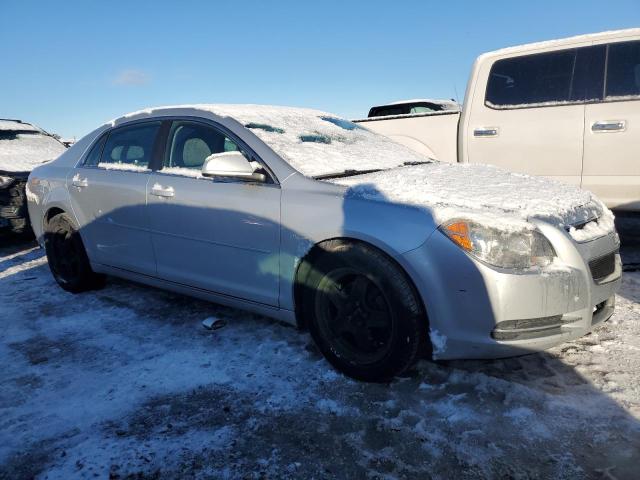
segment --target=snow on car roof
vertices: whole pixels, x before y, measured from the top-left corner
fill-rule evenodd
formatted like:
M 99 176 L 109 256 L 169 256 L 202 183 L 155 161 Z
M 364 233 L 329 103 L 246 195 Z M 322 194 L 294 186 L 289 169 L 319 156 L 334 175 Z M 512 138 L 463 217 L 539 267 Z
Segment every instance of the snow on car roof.
M 488 52 L 480 55 L 479 59 L 496 55 L 501 55 L 549 48 L 560 47 L 582 43 L 586 43 L 623 37 L 635 36 L 640 35 L 640 28 L 632 28 L 630 29 L 616 30 L 580 35 L 564 38 L 531 43 L 508 47 Z
M 354 123 L 327 112 L 304 108 L 262 105 L 201 104 L 154 108 L 132 113 L 111 122 L 113 126 L 120 120 L 143 114 L 156 114 L 168 109 L 191 109 L 213 113 L 218 116 L 233 118 L 244 125 L 294 168 L 306 176 L 313 176 L 337 173 L 350 169 L 358 170 L 387 169 L 408 163 L 423 162 L 429 159 L 379 134 L 370 131 Z
M 17 120 L 4 119 L 0 119 L 0 131 L 40 131 L 38 128 L 30 124 Z

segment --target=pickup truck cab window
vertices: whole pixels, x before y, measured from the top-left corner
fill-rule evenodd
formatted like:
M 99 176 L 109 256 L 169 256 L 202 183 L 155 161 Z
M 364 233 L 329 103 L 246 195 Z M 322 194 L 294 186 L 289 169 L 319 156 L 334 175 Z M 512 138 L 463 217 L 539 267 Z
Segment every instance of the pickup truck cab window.
M 538 104 L 565 102 L 570 100 L 571 83 L 576 54 L 575 50 L 568 50 L 555 52 L 515 57 L 496 61 L 492 66 L 487 88 L 485 100 L 488 106 L 500 108 Z
M 606 99 L 616 99 L 616 97 L 640 96 L 640 41 L 614 43 L 609 46 L 607 65 Z

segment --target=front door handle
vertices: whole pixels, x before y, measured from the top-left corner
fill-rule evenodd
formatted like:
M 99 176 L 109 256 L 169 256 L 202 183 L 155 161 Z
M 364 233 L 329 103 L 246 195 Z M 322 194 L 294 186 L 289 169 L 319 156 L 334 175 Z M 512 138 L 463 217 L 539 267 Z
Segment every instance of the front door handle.
M 81 178 L 79 174 L 76 174 L 72 179 L 72 185 L 78 188 L 83 188 L 88 187 L 88 182 L 87 178 Z
M 498 128 L 496 127 L 481 127 L 474 129 L 473 133 L 475 137 L 494 137 L 498 135 Z
M 166 187 L 156 183 L 152 186 L 151 194 L 155 196 L 167 198 L 174 197 L 175 193 L 174 188 L 170 186 Z
M 609 132 L 624 131 L 626 127 L 626 120 L 612 120 L 610 121 L 597 121 L 593 123 L 591 128 L 593 132 Z

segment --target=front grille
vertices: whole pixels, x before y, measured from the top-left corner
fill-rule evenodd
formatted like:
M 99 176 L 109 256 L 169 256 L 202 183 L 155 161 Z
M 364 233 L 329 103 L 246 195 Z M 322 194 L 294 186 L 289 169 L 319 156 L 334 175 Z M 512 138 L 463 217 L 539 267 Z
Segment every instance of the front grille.
M 615 267 L 616 253 L 615 251 L 601 257 L 595 259 L 589 262 L 589 266 L 593 279 L 597 281 L 601 280 L 615 272 Z

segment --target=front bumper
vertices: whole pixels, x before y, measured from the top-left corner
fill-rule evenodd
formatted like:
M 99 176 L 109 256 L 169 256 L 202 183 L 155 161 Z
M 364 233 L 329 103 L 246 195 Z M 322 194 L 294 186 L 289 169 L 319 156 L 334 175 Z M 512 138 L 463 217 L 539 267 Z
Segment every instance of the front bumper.
M 559 264 L 536 271 L 517 273 L 490 267 L 470 257 L 437 230 L 422 247 L 403 255 L 403 261 L 408 267 L 424 300 L 428 315 L 435 359 L 494 358 L 513 356 L 540 351 L 584 335 L 596 324 L 606 320 L 613 314 L 616 293 L 620 285 L 622 268 L 619 254 L 615 253 L 613 272 L 595 281 L 588 262 L 619 250 L 619 241 L 615 232 L 587 243 L 577 244 L 567 233 L 541 221 L 537 226 L 551 242 L 558 256 Z

